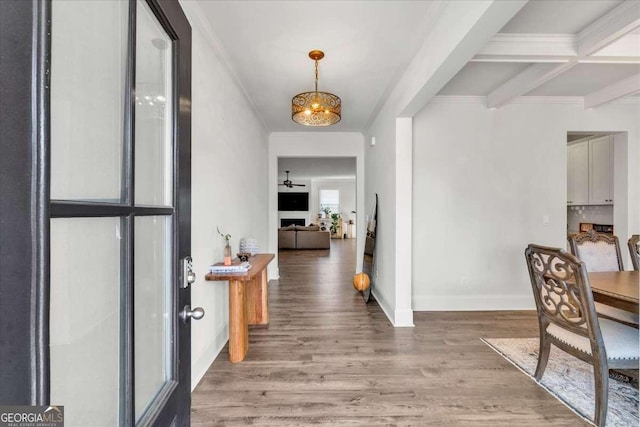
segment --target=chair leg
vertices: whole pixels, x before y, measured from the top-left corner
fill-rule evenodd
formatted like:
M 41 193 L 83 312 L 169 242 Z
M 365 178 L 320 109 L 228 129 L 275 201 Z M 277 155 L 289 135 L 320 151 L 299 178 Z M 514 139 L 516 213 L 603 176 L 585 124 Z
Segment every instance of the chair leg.
M 547 337 L 545 332 L 541 331 L 540 336 L 539 354 L 538 361 L 535 373 L 535 379 L 539 381 L 542 377 L 546 368 L 550 352 L 550 348 L 551 344 Z
M 608 366 L 604 366 L 596 360 L 593 367 L 594 371 L 595 389 L 595 404 L 594 421 L 597 427 L 605 427 L 608 405 L 608 381 L 609 377 L 608 372 Z

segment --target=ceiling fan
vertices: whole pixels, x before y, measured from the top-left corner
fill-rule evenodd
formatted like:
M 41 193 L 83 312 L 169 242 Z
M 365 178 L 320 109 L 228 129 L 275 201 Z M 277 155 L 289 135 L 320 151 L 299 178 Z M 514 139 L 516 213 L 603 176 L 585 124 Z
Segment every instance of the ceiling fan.
M 295 186 L 302 187 L 307 186 L 304 184 L 295 184 L 290 180 L 289 179 L 289 172 L 291 171 L 285 171 L 287 175 L 285 180 L 284 180 L 282 184 L 277 184 L 280 186 L 286 186 L 287 188 L 291 188 Z

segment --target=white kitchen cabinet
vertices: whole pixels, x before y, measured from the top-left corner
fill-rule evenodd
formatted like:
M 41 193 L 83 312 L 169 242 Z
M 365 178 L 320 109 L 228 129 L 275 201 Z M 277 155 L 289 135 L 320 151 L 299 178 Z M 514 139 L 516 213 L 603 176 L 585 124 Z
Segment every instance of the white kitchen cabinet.
M 567 203 L 569 206 L 578 205 L 589 205 L 589 141 L 584 141 L 579 143 L 568 146 L 567 161 L 567 169 L 568 173 L 567 180 Z
M 589 204 L 594 205 L 609 205 L 613 204 L 613 139 L 610 135 L 605 137 L 589 140 Z
M 573 144 L 567 147 L 567 206 L 584 205 L 613 205 L 613 136 L 604 136 Z

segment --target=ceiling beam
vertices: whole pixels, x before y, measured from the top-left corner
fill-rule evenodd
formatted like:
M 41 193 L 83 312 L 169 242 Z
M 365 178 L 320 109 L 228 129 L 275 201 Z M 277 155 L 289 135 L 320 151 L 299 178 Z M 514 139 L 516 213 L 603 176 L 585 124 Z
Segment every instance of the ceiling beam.
M 546 55 L 542 56 L 532 55 L 477 55 L 468 62 L 493 63 L 564 63 L 572 61 L 578 63 L 618 64 L 640 64 L 640 55 L 613 56 L 595 55 L 580 59 L 576 57 L 570 57 Z
M 604 15 L 584 29 L 577 36 L 577 56 L 567 62 L 558 64 L 538 63 L 532 65 L 487 95 L 487 107 L 492 108 L 499 108 L 514 99 L 527 93 L 551 79 L 573 67 L 581 60 L 589 61 L 588 57 L 614 42 L 640 25 L 640 11 L 637 0 L 627 0 L 608 13 Z
M 472 61 L 479 62 L 566 62 L 577 57 L 577 36 L 573 34 L 520 34 L 498 33 L 473 57 Z
M 627 34 L 607 46 L 594 53 L 588 57 L 590 59 L 613 57 L 612 58 L 634 57 L 636 58 L 640 57 L 640 34 Z
M 424 43 L 405 72 L 388 100 L 396 108 L 396 117 L 412 117 L 426 105 L 429 101 L 508 21 L 526 4 L 527 0 L 500 1 L 496 0 L 487 0 L 483 1 L 469 1 L 443 2 L 444 7 L 434 24 Z
M 589 57 L 581 59 L 576 62 L 581 63 L 586 63 L 609 64 L 640 64 L 640 56 L 617 56 L 613 57 L 605 56 L 589 56 Z
M 640 26 L 640 7 L 637 0 L 627 0 L 611 11 L 603 16 L 587 27 L 578 34 L 578 44 L 577 48 L 579 57 L 585 57 L 593 54 Z
M 640 74 L 635 75 L 625 79 L 599 90 L 586 95 L 584 99 L 584 108 L 589 109 L 597 107 L 623 97 L 640 93 Z
M 580 63 L 609 63 L 614 64 L 618 63 L 627 64 L 640 63 L 640 34 L 628 34 L 589 56 L 585 57 L 578 57 L 578 35 L 570 34 L 520 34 L 498 33 L 470 60 L 474 62 L 547 63 L 562 63 L 574 60 Z
M 530 66 L 491 92 L 487 97 L 487 108 L 497 108 L 509 102 L 515 98 L 530 91 L 576 65 L 575 61 L 558 64 L 552 63 L 537 63 Z

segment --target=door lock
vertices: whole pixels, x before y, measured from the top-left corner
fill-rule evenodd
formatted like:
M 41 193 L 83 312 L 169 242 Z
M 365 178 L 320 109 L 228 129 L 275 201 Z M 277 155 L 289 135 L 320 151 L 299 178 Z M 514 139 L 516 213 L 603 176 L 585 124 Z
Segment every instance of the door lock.
M 204 309 L 200 307 L 195 308 L 192 310 L 190 305 L 185 305 L 183 309 L 180 313 L 179 316 L 185 323 L 189 323 L 190 319 L 198 320 L 204 317 L 205 313 Z
M 186 256 L 182 261 L 182 271 L 181 284 L 181 288 L 185 289 L 189 287 L 193 283 L 196 281 L 196 275 L 193 269 L 193 264 L 191 256 Z

